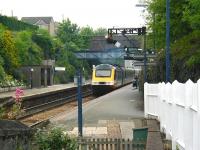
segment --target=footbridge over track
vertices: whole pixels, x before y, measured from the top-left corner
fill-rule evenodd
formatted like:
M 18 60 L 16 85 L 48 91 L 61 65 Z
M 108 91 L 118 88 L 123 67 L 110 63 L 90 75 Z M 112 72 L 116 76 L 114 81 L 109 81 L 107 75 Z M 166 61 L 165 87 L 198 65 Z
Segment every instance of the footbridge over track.
M 113 49 L 102 51 L 94 51 L 90 50 L 89 52 L 89 50 L 78 52 L 75 53 L 75 56 L 79 59 L 102 59 L 100 60 L 105 59 L 120 59 L 135 60 L 142 61 L 144 60 L 144 56 L 143 51 L 137 50 L 136 50 L 133 52 L 127 54 L 124 50 L 124 49 L 119 48 L 121 49 Z M 149 58 L 154 58 L 157 56 L 154 54 L 147 54 L 146 57 Z

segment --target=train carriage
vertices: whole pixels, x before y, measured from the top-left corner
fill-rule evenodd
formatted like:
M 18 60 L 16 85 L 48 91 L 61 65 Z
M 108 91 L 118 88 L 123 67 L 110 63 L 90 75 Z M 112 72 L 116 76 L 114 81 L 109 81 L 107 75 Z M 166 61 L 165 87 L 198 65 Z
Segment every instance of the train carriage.
M 119 87 L 127 83 L 132 81 L 133 79 L 133 71 L 131 72 L 125 72 L 127 71 L 123 68 L 118 66 L 114 66 L 109 64 L 101 64 L 93 67 L 92 79 L 92 83 L 93 91 L 95 94 L 99 94 L 107 92 Z

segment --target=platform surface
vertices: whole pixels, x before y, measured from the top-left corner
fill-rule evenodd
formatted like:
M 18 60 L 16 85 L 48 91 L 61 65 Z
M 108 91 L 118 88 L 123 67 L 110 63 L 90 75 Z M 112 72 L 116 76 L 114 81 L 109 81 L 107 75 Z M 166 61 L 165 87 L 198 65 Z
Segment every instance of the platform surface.
M 73 83 L 68 83 L 70 84 L 62 84 L 49 86 L 41 88 L 25 89 L 23 90 L 24 94 L 22 97 L 30 96 L 33 95 L 45 93 L 59 90 L 70 88 L 72 87 L 76 87 L 77 86 Z M 14 97 L 15 95 L 15 91 L 10 91 L 8 92 L 0 93 L 0 99 L 3 98 L 10 97 Z

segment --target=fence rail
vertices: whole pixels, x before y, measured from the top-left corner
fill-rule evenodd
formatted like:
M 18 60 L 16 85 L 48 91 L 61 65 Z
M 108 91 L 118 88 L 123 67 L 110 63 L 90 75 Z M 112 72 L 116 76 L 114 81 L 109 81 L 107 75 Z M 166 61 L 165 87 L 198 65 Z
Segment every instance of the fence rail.
M 79 139 L 78 140 L 79 148 L 77 149 L 82 150 L 145 150 L 146 145 L 146 141 L 134 141 L 127 139 L 128 140 L 122 139 L 111 139 L 103 138 L 99 139 L 81 138 Z
M 165 132 L 167 139 L 172 139 L 172 149 L 176 149 L 177 147 L 181 150 L 200 150 L 200 79 L 197 83 L 193 83 L 190 79 L 185 84 L 177 82 L 179 81 L 174 81 L 171 85 L 171 83 L 164 84 L 166 83 L 151 84 L 145 83 L 144 88 L 145 113 L 145 117 L 153 116 L 157 118 L 160 122 L 160 129 Z

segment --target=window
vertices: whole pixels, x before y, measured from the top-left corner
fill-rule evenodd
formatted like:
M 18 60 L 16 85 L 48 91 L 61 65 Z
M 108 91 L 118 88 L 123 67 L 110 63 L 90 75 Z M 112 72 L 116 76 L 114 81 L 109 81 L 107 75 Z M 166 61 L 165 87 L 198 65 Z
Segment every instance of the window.
M 111 70 L 96 70 L 96 77 L 110 77 L 111 75 Z

